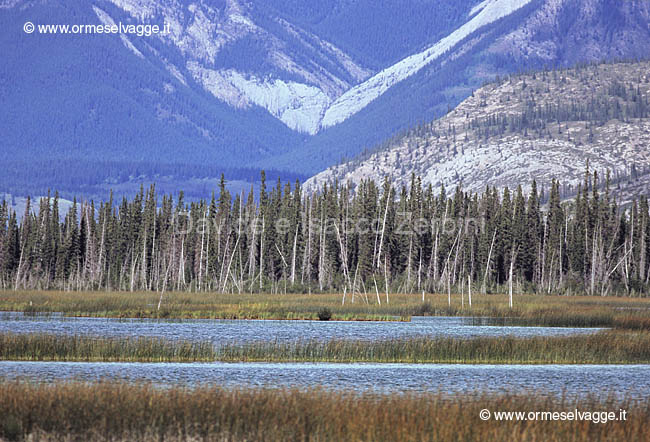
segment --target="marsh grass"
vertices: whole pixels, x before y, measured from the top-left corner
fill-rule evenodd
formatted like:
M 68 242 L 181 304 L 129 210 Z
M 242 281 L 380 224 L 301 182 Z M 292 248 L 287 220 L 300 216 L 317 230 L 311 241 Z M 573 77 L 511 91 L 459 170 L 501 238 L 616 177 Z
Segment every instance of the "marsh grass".
M 0 359 L 5 360 L 38 361 L 127 362 L 184 362 L 213 361 L 218 357 L 213 345 L 208 342 L 173 341 L 160 338 L 139 337 L 127 338 L 99 338 L 79 335 L 71 336 L 47 334 L 22 334 L 0 333 Z
M 409 321 L 411 316 L 401 316 L 398 309 L 363 303 L 358 298 L 355 304 L 341 305 L 341 297 L 335 294 L 304 295 L 296 294 L 279 295 L 257 294 L 244 294 L 240 295 L 207 293 L 169 293 L 164 295 L 161 310 L 157 309 L 159 293 L 95 292 L 12 291 L 0 291 L 0 310 L 24 312 L 30 314 L 60 312 L 67 316 L 109 317 L 116 318 L 193 319 L 257 319 L 280 320 L 319 320 L 318 312 L 328 308 L 332 313 L 331 320 L 356 321 Z
M 408 321 L 413 316 L 462 316 L 500 320 L 505 324 L 569 327 L 605 327 L 638 330 L 650 330 L 650 298 L 595 297 L 583 296 L 516 295 L 513 309 L 509 309 L 507 296 L 474 294 L 472 308 L 457 294 L 452 295 L 452 304 L 448 305 L 447 295 L 426 294 L 423 302 L 422 295 L 404 294 L 391 294 L 387 304 L 384 296 L 381 305 L 369 295 L 368 302 L 357 294 L 353 304 L 349 295 L 342 305 L 342 294 L 253 294 L 165 293 L 161 310 L 157 309 L 159 293 L 19 291 L 0 291 L 0 310 L 26 312 L 30 314 L 60 312 L 67 316 L 80 316 L 126 318 L 195 319 L 244 319 L 319 320 L 318 313 L 326 309 L 332 313 L 331 320 L 355 320 Z
M 222 361 L 227 362 L 332 362 L 347 363 L 364 362 L 387 363 L 547 364 L 551 363 L 574 364 L 613 364 L 650 363 L 650 332 L 609 331 L 589 335 L 558 337 L 482 337 L 465 339 L 449 338 L 414 338 L 378 341 L 354 340 L 263 342 L 214 346 L 208 342 L 171 341 L 160 338 L 96 338 L 84 336 L 64 336 L 44 334 L 0 334 L 0 360 L 49 361 L 196 362 Z
M 254 389 L 230 390 L 207 386 L 195 388 L 178 387 L 158 389 L 148 384 L 96 383 L 33 384 L 10 382 L 0 384 L 0 433 L 16 439 L 43 440 L 122 440 L 317 441 L 470 441 L 474 440 L 573 441 L 611 440 L 648 441 L 647 423 L 650 418 L 650 400 L 638 401 L 587 398 L 580 400 L 534 395 L 502 394 L 498 395 L 476 394 L 448 395 L 439 393 L 386 395 L 349 393 L 317 389 L 313 390 Z M 571 411 L 576 410 L 610 411 L 628 410 L 627 420 L 598 423 L 591 421 L 518 421 L 508 422 L 482 421 L 479 417 L 480 410 L 503 411 Z
M 240 345 L 227 345 L 220 348 L 219 359 L 223 361 L 313 362 L 433 363 L 502 364 L 612 364 L 650 363 L 650 333 L 641 332 L 604 332 L 591 335 L 556 337 L 533 337 L 529 338 L 505 337 L 482 337 L 466 339 L 448 338 L 416 338 L 376 341 L 337 340 L 322 342 L 315 341 L 282 343 L 278 342 L 265 342 Z

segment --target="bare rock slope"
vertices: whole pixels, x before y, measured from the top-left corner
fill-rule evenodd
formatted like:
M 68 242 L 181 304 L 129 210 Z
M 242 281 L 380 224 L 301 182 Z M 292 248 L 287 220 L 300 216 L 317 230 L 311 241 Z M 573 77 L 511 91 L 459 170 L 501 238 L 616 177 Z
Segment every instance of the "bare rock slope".
M 593 65 L 574 69 L 515 76 L 489 84 L 476 91 L 456 108 L 440 119 L 420 126 L 353 160 L 327 169 L 308 180 L 305 186 L 313 190 L 335 180 L 357 184 L 363 179 L 383 180 L 387 175 L 397 184 L 408 184 L 413 173 L 435 188 L 462 185 L 466 190 L 477 191 L 489 186 L 510 187 L 530 183 L 533 179 L 545 186 L 555 177 L 570 187 L 581 180 L 587 160 L 591 168 L 601 171 L 610 170 L 614 177 L 642 175 L 650 170 L 650 62 Z

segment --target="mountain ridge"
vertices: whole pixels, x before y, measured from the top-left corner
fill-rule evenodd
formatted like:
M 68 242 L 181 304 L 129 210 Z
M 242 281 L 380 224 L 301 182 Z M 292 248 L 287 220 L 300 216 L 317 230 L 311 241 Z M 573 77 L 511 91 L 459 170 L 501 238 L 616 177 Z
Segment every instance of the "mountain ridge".
M 380 96 L 393 85 L 411 76 L 454 47 L 474 32 L 493 22 L 510 14 L 528 4 L 532 0 L 486 0 L 470 11 L 470 18 L 467 22 L 450 34 L 423 51 L 409 56 L 397 63 L 383 70 L 364 82 L 350 89 L 337 99 L 326 112 L 321 123 L 321 127 L 328 127 L 339 123 L 360 110 Z
M 415 0 L 407 6 L 388 0 L 323 0 L 317 4 L 293 0 L 48 0 L 0 0 L 0 45 L 9 50 L 0 71 L 0 99 L 9 110 L 0 117 L 3 136 L 0 147 L 22 175 L 21 183 L 36 173 L 33 158 L 71 166 L 81 159 L 103 163 L 138 164 L 138 175 L 151 179 L 175 163 L 213 167 L 214 177 L 237 168 L 278 170 L 290 177 L 309 176 L 377 144 L 410 127 L 442 116 L 488 80 L 522 70 L 650 55 L 650 7 L 645 3 L 608 0 L 489 0 L 483 1 Z M 27 20 L 37 24 L 110 23 L 170 25 L 170 36 L 139 37 L 131 35 L 26 35 L 21 28 Z M 115 180 L 98 173 L 98 181 L 66 190 L 80 192 Z M 360 89 L 359 100 L 336 107 Z M 0 179 L 0 191 L 14 184 Z M 178 175 L 178 188 L 190 177 Z M 64 174 L 74 165 L 51 174 Z
M 439 118 L 486 82 L 516 72 L 538 70 L 547 67 L 570 67 L 576 64 L 630 59 L 647 58 L 650 54 L 650 9 L 647 4 L 601 0 L 535 0 L 491 25 L 485 26 L 459 43 L 456 48 L 396 85 L 349 119 L 308 140 L 301 158 L 317 159 L 318 164 L 334 164 L 353 157 L 363 150 L 384 142 L 392 136 L 421 122 Z M 275 168 L 290 168 L 295 159 L 295 154 L 284 154 L 269 160 Z M 360 134 L 352 128 L 363 128 Z M 320 172 L 312 168 L 311 173 Z
M 594 169 L 604 174 L 608 169 L 615 175 L 630 175 L 633 166 L 639 174 L 650 171 L 650 61 L 629 63 L 603 64 L 558 71 L 545 71 L 516 76 L 484 86 L 443 117 L 414 129 L 373 152 L 346 163 L 329 168 L 305 182 L 305 189 L 315 191 L 327 182 L 350 182 L 358 185 L 364 178 L 380 181 L 387 177 L 399 185 L 408 185 L 413 174 L 420 176 L 425 184 L 431 184 L 435 189 L 459 186 L 474 193 L 490 186 L 514 188 L 535 178 L 541 186 L 549 186 L 552 179 L 561 179 L 566 185 L 575 186 L 581 181 L 586 161 Z

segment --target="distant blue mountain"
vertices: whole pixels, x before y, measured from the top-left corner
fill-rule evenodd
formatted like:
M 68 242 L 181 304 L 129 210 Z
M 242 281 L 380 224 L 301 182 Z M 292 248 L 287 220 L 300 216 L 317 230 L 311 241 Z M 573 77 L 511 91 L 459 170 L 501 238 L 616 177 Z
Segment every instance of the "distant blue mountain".
M 547 66 L 649 56 L 650 47 L 648 3 L 611 0 L 488 0 L 484 1 L 420 0 L 399 3 L 392 0 L 325 0 L 310 3 L 301 0 L 205 1 L 169 0 L 0 0 L 0 46 L 3 56 L 0 65 L 0 150 L 5 173 L 0 174 L 0 192 L 37 194 L 51 187 L 74 193 L 100 195 L 112 187 L 131 188 L 146 180 L 197 187 L 199 180 L 213 180 L 222 173 L 244 183 L 260 169 L 278 170 L 270 175 L 292 180 L 304 178 L 410 127 L 442 115 L 482 84 L 498 75 Z M 37 30 L 40 24 L 105 24 L 168 24 L 171 34 L 154 36 L 45 34 Z M 36 32 L 26 35 L 22 26 L 29 21 L 37 26 Z

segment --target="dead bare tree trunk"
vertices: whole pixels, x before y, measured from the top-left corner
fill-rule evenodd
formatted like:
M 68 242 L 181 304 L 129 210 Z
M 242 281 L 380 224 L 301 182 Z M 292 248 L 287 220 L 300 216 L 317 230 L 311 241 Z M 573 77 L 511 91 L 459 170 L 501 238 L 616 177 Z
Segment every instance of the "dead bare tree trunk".
M 152 255 L 152 260 L 155 259 L 155 255 L 156 235 L 156 220 L 157 216 L 156 212 L 156 208 L 154 208 L 153 213 L 153 230 L 152 234 L 153 234 L 151 257 Z M 154 265 L 152 265 L 152 270 L 149 281 L 149 285 L 148 289 L 151 290 L 153 286 L 154 273 L 153 271 Z
M 132 259 L 131 276 L 130 291 L 132 292 L 134 291 L 135 275 L 135 269 L 137 261 L 137 257 L 133 252 L 132 255 Z
M 482 289 L 483 294 L 486 294 L 486 282 L 489 269 L 490 265 L 491 257 L 495 240 L 497 232 L 497 229 L 495 228 L 488 255 L 488 257 L 486 265 L 486 270 L 485 270 L 483 282 Z
M 265 218 L 266 217 L 262 216 L 262 232 L 260 238 L 260 271 L 259 276 L 260 274 L 259 287 L 261 293 L 263 286 L 263 263 L 264 265 L 263 257 L 264 245 L 265 223 Z
M 249 252 L 249 264 L 248 277 L 250 281 L 250 285 L 249 290 L 252 294 L 256 271 L 256 254 L 257 242 L 256 238 L 257 228 L 257 220 L 258 218 L 256 213 L 251 226 L 251 232 L 252 232 L 250 245 Z
M 141 266 L 141 275 L 139 279 L 141 281 L 141 285 L 146 288 L 147 280 L 146 273 L 147 269 L 146 250 L 146 243 L 147 231 L 146 226 L 144 230 L 143 241 L 143 248 Z
M 206 225 L 205 215 L 206 213 L 206 209 L 204 209 L 202 222 L 201 241 L 200 251 L 199 258 L 199 263 L 198 286 L 198 290 L 200 293 L 202 286 L 202 278 L 203 264 L 204 244 Z
M 17 291 L 19 286 L 20 279 L 24 253 L 25 246 L 25 242 L 23 241 L 19 258 L 19 263 L 17 268 L 15 285 L 13 290 Z
M 643 280 L 645 278 L 646 266 L 646 230 L 645 217 L 641 227 L 641 239 L 640 241 L 641 247 L 639 259 L 639 280 Z
M 447 281 L 448 301 L 448 307 L 451 308 L 451 279 L 448 265 L 449 263 L 449 261 L 448 260 L 445 272 L 447 276 Z
M 351 283 L 348 270 L 347 257 L 347 250 L 344 246 L 342 239 L 340 230 L 339 230 L 337 222 L 335 220 L 334 224 L 339 244 L 340 250 L 341 259 L 343 267 L 344 276 L 347 285 L 348 283 L 351 287 Z
M 376 280 L 375 276 L 373 273 L 373 278 L 374 284 L 376 291 L 377 300 L 379 305 L 381 305 L 381 301 L 380 297 Z
M 411 231 L 409 234 L 410 239 L 409 240 L 409 248 L 407 264 L 407 284 L 406 291 L 408 292 L 410 291 L 411 283 L 411 278 L 412 258 L 413 238 L 413 234 Z
M 169 271 L 172 265 L 173 259 L 173 250 L 170 255 L 169 262 L 166 269 L 161 292 L 158 305 L 157 310 L 160 311 L 161 306 L 166 287 L 166 284 L 168 276 Z
M 595 228 L 593 233 L 592 250 L 592 255 L 591 272 L 590 295 L 594 294 L 595 287 L 596 267 L 596 230 Z
M 297 242 L 299 227 L 298 223 L 297 225 L 296 223 L 296 231 L 294 236 L 294 240 L 292 254 L 291 276 L 291 284 L 294 285 L 295 283 L 296 264 Z
M 517 253 L 515 250 L 514 246 L 513 246 L 511 254 L 510 266 L 509 275 L 509 306 L 511 310 L 513 307 L 513 273 L 514 265 Z
M 104 219 L 100 244 L 100 249 L 98 261 L 98 271 L 97 269 L 99 285 L 101 288 L 103 277 L 103 267 L 102 260 L 104 253 L 104 243 L 105 233 L 106 219 Z
M 381 260 L 381 255 L 383 243 L 386 224 L 388 210 L 390 198 L 390 191 L 387 193 L 389 193 L 386 197 L 386 204 L 383 218 L 381 234 L 380 239 L 378 252 L 377 254 L 376 267 L 379 268 Z
M 388 280 L 387 263 L 387 258 L 385 255 L 384 260 L 384 270 L 385 282 L 386 300 L 386 304 L 389 304 L 389 284 Z
M 225 293 L 226 289 L 227 277 L 231 272 L 231 268 L 232 262 L 236 253 L 240 238 L 238 237 L 229 260 L 226 272 L 226 275 L 223 282 L 222 289 L 222 293 Z

